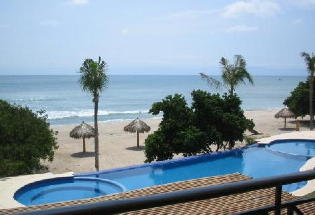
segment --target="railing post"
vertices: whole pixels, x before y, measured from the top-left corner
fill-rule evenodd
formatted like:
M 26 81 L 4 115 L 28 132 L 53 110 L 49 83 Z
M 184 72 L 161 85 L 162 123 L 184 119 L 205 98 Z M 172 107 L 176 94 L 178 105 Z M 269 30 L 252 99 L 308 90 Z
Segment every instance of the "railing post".
M 292 206 L 293 208 L 293 212 L 297 215 L 303 215 L 303 214 L 296 206 Z M 293 215 L 293 213 L 291 214 Z
M 294 208 L 291 206 L 287 208 L 287 215 L 294 215 L 293 212 L 294 212 Z
M 282 185 L 278 186 L 276 186 L 275 195 L 275 215 L 280 215 L 281 213 L 281 199 L 282 189 Z

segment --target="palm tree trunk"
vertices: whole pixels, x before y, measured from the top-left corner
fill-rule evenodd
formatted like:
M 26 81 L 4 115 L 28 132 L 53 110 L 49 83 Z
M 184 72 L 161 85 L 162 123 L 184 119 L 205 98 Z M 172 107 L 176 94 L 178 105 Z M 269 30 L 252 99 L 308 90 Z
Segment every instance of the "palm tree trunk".
M 310 114 L 310 130 L 313 130 L 314 112 L 313 114 L 313 80 L 314 78 L 312 74 L 310 77 L 310 86 L 309 101 L 310 102 L 309 104 L 310 112 L 309 110 Z
M 234 145 L 235 147 L 235 142 L 233 141 L 229 141 L 229 150 L 233 149 Z
M 83 150 L 84 154 L 86 151 L 85 138 L 84 136 L 83 138 Z
M 95 135 L 95 139 L 94 137 L 95 143 L 95 167 L 98 172 L 99 170 L 99 142 L 98 125 L 98 103 L 99 101 L 97 96 L 95 99 L 94 97 L 94 105 L 95 103 L 94 110 L 94 121 Z
M 230 95 L 232 96 L 234 93 L 234 86 L 232 84 L 230 87 Z
M 137 130 L 137 148 L 139 148 L 139 132 Z

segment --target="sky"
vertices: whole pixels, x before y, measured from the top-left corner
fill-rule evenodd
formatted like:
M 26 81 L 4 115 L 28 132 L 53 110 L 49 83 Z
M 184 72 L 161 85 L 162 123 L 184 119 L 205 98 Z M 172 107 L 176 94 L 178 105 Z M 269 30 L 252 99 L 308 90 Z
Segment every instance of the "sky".
M 246 60 L 249 72 L 255 75 L 303 75 L 307 74 L 304 61 L 299 54 L 303 51 L 311 53 L 315 51 L 315 0 L 171 0 L 42 0 L 0 0 L 0 75 L 68 75 L 77 74 L 84 59 L 89 58 L 97 59 L 99 55 L 109 64 L 109 74 L 176 74 L 180 75 L 195 74 L 202 72 L 212 75 L 218 75 L 220 71 L 219 59 L 223 56 L 227 58 L 232 62 L 234 54 L 242 54 Z

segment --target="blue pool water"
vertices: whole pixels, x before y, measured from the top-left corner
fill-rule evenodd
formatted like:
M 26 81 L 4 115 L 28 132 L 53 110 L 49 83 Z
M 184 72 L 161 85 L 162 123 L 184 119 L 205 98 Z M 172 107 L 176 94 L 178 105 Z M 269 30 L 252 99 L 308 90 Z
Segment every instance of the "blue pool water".
M 276 141 L 268 147 L 270 149 L 274 151 L 295 155 L 299 155 L 303 156 L 314 157 L 315 155 L 315 145 L 314 141 L 302 140 L 286 140 L 284 141 Z
M 117 192 L 121 192 L 121 187 L 127 190 L 131 190 L 163 184 L 212 176 L 236 173 L 236 172 L 256 178 L 260 178 L 265 177 L 298 172 L 301 167 L 309 158 L 309 152 L 305 153 L 304 148 L 309 148 L 310 152 L 314 149 L 315 141 L 302 141 L 298 142 L 286 141 L 287 147 L 283 147 L 284 142 L 276 142 L 270 146 L 255 145 L 250 147 L 228 151 L 165 161 L 104 171 L 91 173 L 78 174 L 74 177 L 89 177 L 89 181 L 68 179 L 53 179 L 27 185 L 16 192 L 15 199 L 25 205 L 31 205 L 95 197 Z M 291 192 L 304 186 L 306 182 L 301 182 L 284 186 L 284 190 Z M 287 153 L 301 146 L 299 156 Z M 103 179 L 113 183 L 102 183 L 97 181 Z M 278 153 L 279 148 L 288 150 L 285 152 Z M 94 178 L 96 181 L 90 180 Z
M 123 186 L 115 182 L 112 182 L 108 180 L 96 180 L 93 178 L 83 178 L 65 177 L 63 178 L 51 179 L 45 180 L 28 185 L 22 188 L 15 193 L 14 198 L 21 203 L 25 205 L 35 205 L 56 202 L 97 197 L 106 195 L 114 193 L 122 192 L 126 190 Z
M 216 155 L 206 155 L 193 157 L 172 162 L 162 163 L 163 164 L 158 163 L 141 167 L 128 169 L 124 169 L 120 171 L 107 171 L 99 174 L 99 177 L 116 181 L 124 185 L 128 190 L 132 190 L 147 187 L 180 181 L 212 176 L 235 173 L 238 172 L 242 174 L 257 178 L 279 175 L 294 172 L 298 172 L 300 167 L 306 162 L 307 158 L 305 157 L 299 157 L 287 156 L 280 154 L 274 153 L 262 147 L 250 147 L 242 150 L 233 150 L 229 152 L 219 153 Z M 293 191 L 304 185 L 303 182 L 302 183 L 283 186 L 286 191 Z

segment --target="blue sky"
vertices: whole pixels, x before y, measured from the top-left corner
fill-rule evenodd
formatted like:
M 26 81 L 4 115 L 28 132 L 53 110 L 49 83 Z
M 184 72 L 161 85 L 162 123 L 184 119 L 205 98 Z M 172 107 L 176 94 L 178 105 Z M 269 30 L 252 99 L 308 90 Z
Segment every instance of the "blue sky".
M 0 4 L 0 74 L 12 74 L 16 75 L 33 74 L 76 74 L 85 58 L 96 58 L 100 55 L 108 62 L 110 74 L 195 74 L 201 71 L 214 75 L 219 74 L 219 59 L 223 56 L 230 58 L 235 54 L 242 54 L 247 61 L 249 71 L 255 75 L 306 75 L 304 61 L 299 55 L 302 51 L 315 52 L 315 0 L 244 0 L 240 1 L 222 0 L 113 0 L 56 0 L 52 1 L 44 0 L 2 0 Z

